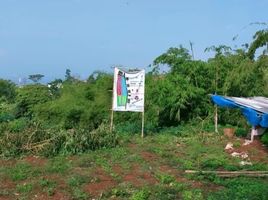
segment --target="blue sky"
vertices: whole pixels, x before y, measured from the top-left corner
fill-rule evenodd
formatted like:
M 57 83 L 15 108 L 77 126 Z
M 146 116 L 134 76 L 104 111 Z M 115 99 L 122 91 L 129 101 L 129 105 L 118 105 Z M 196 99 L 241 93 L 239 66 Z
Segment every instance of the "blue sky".
M 164 52 L 170 47 L 175 47 L 181 44 L 189 49 L 189 41 L 194 43 L 195 59 L 207 59 L 210 55 L 204 52 L 204 48 L 214 45 L 224 44 L 232 46 L 251 41 L 253 33 L 263 27 L 253 26 L 244 27 L 252 22 L 268 22 L 268 0 L 262 0 L 194 0 L 89 0 L 0 0 L 0 77 L 14 79 L 32 74 L 39 73 L 43 74 L 50 78 L 63 77 L 66 68 L 70 68 L 73 74 L 79 75 L 84 78 L 95 70 L 111 71 L 111 65 L 122 65 L 132 67 L 147 67 L 159 55 Z M 238 39 L 232 42 L 232 38 L 239 33 Z

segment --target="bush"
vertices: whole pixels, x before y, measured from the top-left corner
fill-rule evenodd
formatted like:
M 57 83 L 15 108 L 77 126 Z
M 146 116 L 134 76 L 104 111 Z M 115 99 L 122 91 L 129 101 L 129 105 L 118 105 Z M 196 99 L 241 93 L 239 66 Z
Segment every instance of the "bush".
M 64 128 L 69 129 L 70 129 L 77 126 L 79 124 L 81 116 L 83 112 L 82 110 L 77 108 L 74 108 L 70 110 L 67 114 L 66 118 L 64 122 Z
M 15 98 L 16 94 L 15 85 L 14 83 L 8 80 L 6 80 L 0 79 L 0 101 L 2 100 L 10 102 L 13 102 Z
M 16 108 L 16 117 L 32 117 L 34 111 L 34 107 L 39 104 L 42 104 L 52 99 L 48 86 L 37 84 L 34 85 L 28 85 L 18 90 L 18 94 L 16 98 L 17 105 Z
M 109 126 L 105 124 L 101 124 L 98 128 L 91 131 L 89 131 L 85 129 L 80 128 L 76 129 L 72 129 L 65 132 L 64 144 L 64 148 L 62 149 L 65 153 L 69 153 L 73 154 L 90 150 L 94 150 L 99 148 L 103 148 L 115 147 L 117 144 L 117 137 L 115 133 L 115 132 L 110 133 Z
M 267 133 L 265 134 L 261 137 L 261 141 L 266 145 L 268 145 L 268 134 Z
M 17 133 L 23 131 L 28 126 L 28 122 L 26 118 L 21 118 L 17 119 L 13 121 L 9 122 L 8 127 L 9 131 L 13 133 Z
M 32 125 L 20 131 L 19 132 L 20 128 L 24 127 L 24 122 L 16 122 L 14 125 L 14 132 L 4 132 L 0 140 L 0 153 L 4 156 L 17 156 L 23 153 L 29 153 L 47 156 L 51 156 L 59 154 L 74 154 L 84 152 L 101 148 L 108 148 L 115 147 L 118 142 L 115 132 L 110 133 L 109 126 L 105 124 L 101 124 L 98 128 L 91 131 L 87 129 L 77 128 L 78 129 L 63 130 L 51 128 L 52 129 L 46 129 L 40 125 Z
M 0 113 L 0 123 L 7 122 L 11 121 L 15 119 L 14 115 L 13 115 L 10 113 Z
M 236 128 L 235 133 L 235 135 L 238 137 L 246 137 L 247 135 L 247 130 L 245 128 L 241 128 L 240 127 Z

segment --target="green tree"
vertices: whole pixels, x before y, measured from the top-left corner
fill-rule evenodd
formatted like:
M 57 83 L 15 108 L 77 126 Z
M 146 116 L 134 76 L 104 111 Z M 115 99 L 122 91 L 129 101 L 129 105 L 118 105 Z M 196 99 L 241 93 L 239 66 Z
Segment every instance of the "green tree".
M 252 60 L 254 59 L 256 50 L 262 47 L 266 46 L 266 49 L 264 49 L 263 54 L 264 55 L 268 53 L 268 29 L 264 29 L 256 32 L 253 38 L 254 39 L 252 43 L 250 45 L 248 51 L 248 57 Z
M 35 83 L 37 83 L 45 76 L 41 74 L 32 74 L 34 75 L 29 75 L 29 78 L 27 79 L 29 79 Z
M 48 101 L 52 98 L 48 87 L 47 86 L 36 84 L 38 85 L 27 85 L 22 88 L 19 88 L 18 90 L 18 94 L 16 97 L 16 117 L 20 117 L 24 116 L 29 117 L 31 118 L 33 115 L 34 107 L 37 105 L 42 104 Z
M 0 79 L 0 102 L 1 100 L 4 101 L 2 100 L 9 102 L 14 102 L 16 95 L 16 87 L 14 83 L 8 80 Z
M 70 83 L 74 81 L 74 78 L 71 74 L 71 70 L 70 69 L 66 69 L 65 76 L 65 82 L 69 82 Z

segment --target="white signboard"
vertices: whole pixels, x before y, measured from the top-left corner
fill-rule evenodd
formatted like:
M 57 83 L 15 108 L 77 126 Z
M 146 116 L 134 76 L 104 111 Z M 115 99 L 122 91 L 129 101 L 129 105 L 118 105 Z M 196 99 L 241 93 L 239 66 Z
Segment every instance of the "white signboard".
M 113 96 L 113 110 L 116 111 L 127 111 L 140 112 L 144 112 L 144 97 L 145 75 L 145 70 L 133 70 L 126 71 L 115 67 L 114 74 Z

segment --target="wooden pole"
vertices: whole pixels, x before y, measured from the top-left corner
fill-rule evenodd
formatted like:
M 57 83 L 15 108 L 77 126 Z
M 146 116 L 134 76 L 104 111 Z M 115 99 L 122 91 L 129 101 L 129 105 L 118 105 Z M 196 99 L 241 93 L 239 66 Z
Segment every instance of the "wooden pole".
M 112 94 L 112 101 L 111 112 L 110 127 L 110 132 L 114 131 L 113 130 L 113 126 L 114 112 L 113 108 L 114 102 L 114 88 L 115 90 L 114 86 L 115 87 L 114 83 L 115 79 L 115 71 L 114 73 L 113 87 Z
M 144 111 L 143 109 L 142 116 L 142 126 L 141 137 L 144 138 Z
M 113 130 L 113 124 L 114 112 L 112 107 L 111 112 L 111 117 L 110 128 L 110 132 L 114 131 Z
M 215 132 L 218 133 L 218 108 L 216 104 L 215 106 L 215 114 L 214 118 L 215 122 Z M 218 65 L 216 62 L 216 67 L 215 82 L 215 92 L 217 95 L 218 83 Z
M 199 174 L 197 173 L 206 174 L 215 174 L 221 177 L 230 177 L 243 176 L 260 177 L 267 177 L 268 175 L 268 171 L 202 171 L 190 170 L 186 170 L 185 173 L 188 174 Z
M 218 133 L 218 108 L 216 104 L 215 106 L 215 114 L 214 118 L 215 122 L 215 132 Z

